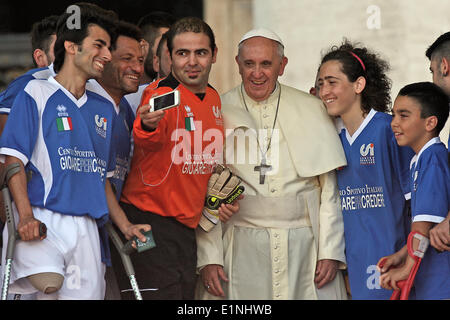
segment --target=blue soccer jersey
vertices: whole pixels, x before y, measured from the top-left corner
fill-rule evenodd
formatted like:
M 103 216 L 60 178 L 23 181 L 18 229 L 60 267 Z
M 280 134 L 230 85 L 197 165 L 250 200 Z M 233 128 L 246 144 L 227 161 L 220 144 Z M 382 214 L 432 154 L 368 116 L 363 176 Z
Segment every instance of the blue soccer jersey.
M 113 136 L 113 141 L 116 154 L 116 165 L 113 176 L 109 179 L 114 189 L 117 199 L 119 200 L 125 179 L 129 169 L 131 159 L 130 158 L 132 130 L 135 117 L 131 107 L 126 99 L 122 98 L 118 106 L 117 106 L 111 97 L 98 82 L 94 80 L 90 80 L 87 84 L 87 90 L 97 93 L 110 101 L 116 112 L 116 118 Z
M 9 114 L 14 101 L 19 92 L 23 90 L 29 81 L 36 79 L 47 79 L 51 76 L 55 75 L 53 68 L 53 64 L 47 67 L 33 69 L 22 75 L 18 77 L 8 85 L 8 86 L 0 95 L 0 114 Z
M 122 191 L 123 185 L 129 170 L 131 161 L 131 145 L 133 124 L 135 117 L 133 112 L 130 106 L 125 99 L 122 99 L 119 105 L 119 113 L 117 116 L 117 128 L 114 132 L 114 140 L 116 144 L 116 168 L 114 174 L 110 179 L 115 188 L 117 200 L 119 200 Z
M 376 265 L 380 258 L 395 253 L 405 245 L 407 233 L 405 229 L 407 218 L 404 213 L 405 198 L 409 198 L 409 163 L 414 153 L 410 148 L 398 147 L 390 126 L 391 116 L 372 109 L 352 138 L 344 127 L 340 132 L 340 137 L 345 153 L 348 165 L 337 170 L 337 176 L 344 222 L 344 228 L 347 264 L 350 286 L 353 299 L 389 299 L 392 292 L 381 288 L 379 281 L 379 274 Z
M 418 154 L 411 161 L 411 205 L 413 222 L 426 222 L 439 223 L 443 221 L 447 215 L 450 209 L 450 172 L 447 160 L 448 156 L 448 152 L 445 146 L 438 138 L 434 138 L 427 143 Z M 430 246 L 429 246 L 422 260 L 414 282 L 415 290 L 417 299 L 450 299 L 450 251 L 439 253 Z
M 114 151 L 111 144 L 114 121 L 114 111 L 105 99 L 88 91 L 78 100 L 52 77 L 47 80 L 32 80 L 17 96 L 0 140 L 0 154 L 17 157 L 24 163 L 26 171 L 32 175 L 28 183 L 28 195 L 32 206 L 42 207 L 58 213 L 77 216 L 88 215 L 95 219 L 105 220 L 108 210 L 104 189 L 104 183 L 108 170 L 111 176 L 115 168 Z

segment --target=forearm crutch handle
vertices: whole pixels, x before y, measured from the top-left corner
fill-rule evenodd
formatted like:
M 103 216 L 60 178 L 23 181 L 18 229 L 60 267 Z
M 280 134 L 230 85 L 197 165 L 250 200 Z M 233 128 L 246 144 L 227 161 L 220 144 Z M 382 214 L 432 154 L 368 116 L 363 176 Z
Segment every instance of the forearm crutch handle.
M 406 280 L 401 280 L 396 283 L 400 290 L 395 290 L 391 296 L 390 300 L 408 300 L 410 292 L 412 288 L 414 283 L 415 277 L 419 268 L 421 261 L 429 245 L 429 239 L 424 235 L 416 231 L 412 231 L 408 236 L 407 243 L 407 247 L 408 255 L 414 260 L 414 264 Z M 413 250 L 413 239 L 415 238 L 419 240 L 419 244 L 417 250 Z M 385 261 L 380 261 L 380 267 L 382 267 Z
M 6 258 L 10 258 L 12 259 L 14 251 L 15 240 L 20 240 L 20 236 L 16 229 L 14 216 L 12 208 L 12 202 L 8 186 L 8 183 L 12 176 L 13 176 L 19 172 L 21 167 L 19 163 L 12 163 L 6 167 L 1 176 L 1 189 L 4 201 L 6 223 L 8 230 L 8 238 L 7 253 Z M 41 222 L 39 225 L 39 237 L 45 236 L 47 232 L 47 228 L 45 224 Z
M 12 163 L 5 168 L 0 177 L 1 183 L 1 190 L 3 197 L 5 212 L 6 222 L 8 233 L 7 248 L 5 258 L 5 270 L 3 280 L 1 299 L 6 300 L 8 294 L 11 270 L 12 261 L 14 254 L 15 244 L 16 240 L 20 239 L 19 233 L 16 230 L 13 211 L 12 210 L 12 203 L 10 193 L 8 187 L 8 183 L 12 176 L 21 171 L 21 165 L 18 163 Z M 39 228 L 39 234 L 42 238 L 42 236 L 46 235 L 47 229 L 45 223 L 40 223 Z
M 126 253 L 125 247 L 118 234 L 110 222 L 109 221 L 106 225 L 107 230 L 112 241 L 120 255 L 125 271 L 130 280 L 130 283 L 136 298 L 136 300 L 143 300 L 135 277 L 135 271 L 128 253 Z
M 19 163 L 12 163 L 6 167 L 1 176 L 1 184 L 2 193 L 4 201 L 6 223 L 8 230 L 8 241 L 7 248 L 6 259 L 12 259 L 14 251 L 15 241 L 17 238 L 17 233 L 15 227 L 14 214 L 13 216 L 11 199 L 8 187 L 8 183 L 11 177 L 20 171 L 21 167 Z
M 412 288 L 417 273 L 422 260 L 428 247 L 430 242 L 428 238 L 420 232 L 416 231 L 412 231 L 408 236 L 407 244 L 408 254 L 414 261 L 414 264 L 406 281 L 400 295 L 400 300 L 408 300 L 409 294 Z M 419 242 L 417 250 L 414 250 L 413 245 L 413 240 L 414 238 L 420 241 Z

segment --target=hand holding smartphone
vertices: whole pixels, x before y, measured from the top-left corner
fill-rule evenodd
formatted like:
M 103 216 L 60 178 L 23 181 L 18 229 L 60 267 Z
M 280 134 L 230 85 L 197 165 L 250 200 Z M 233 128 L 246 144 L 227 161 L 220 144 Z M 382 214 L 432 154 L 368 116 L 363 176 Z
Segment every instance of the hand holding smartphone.
M 149 102 L 150 108 L 150 112 L 153 112 L 159 110 L 166 110 L 175 107 L 179 105 L 180 101 L 179 90 L 175 90 L 158 96 L 152 97 Z

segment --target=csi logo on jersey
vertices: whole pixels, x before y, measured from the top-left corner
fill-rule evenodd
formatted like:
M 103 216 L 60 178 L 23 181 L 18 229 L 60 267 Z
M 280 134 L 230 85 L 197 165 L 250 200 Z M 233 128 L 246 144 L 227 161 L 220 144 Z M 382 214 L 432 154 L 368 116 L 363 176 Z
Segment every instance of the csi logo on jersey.
M 367 145 L 363 144 L 360 149 L 360 151 L 361 156 L 367 156 L 370 152 L 370 156 L 374 156 L 374 145 L 375 144 L 371 143 L 366 146 Z
M 360 156 L 361 154 L 360 160 L 360 164 L 363 165 L 370 165 L 375 164 L 374 148 L 374 144 L 372 143 L 368 143 L 370 144 L 362 144 L 360 148 Z
M 96 130 L 97 134 L 98 134 L 104 138 L 106 138 L 107 124 L 107 119 L 98 115 L 95 115 Z

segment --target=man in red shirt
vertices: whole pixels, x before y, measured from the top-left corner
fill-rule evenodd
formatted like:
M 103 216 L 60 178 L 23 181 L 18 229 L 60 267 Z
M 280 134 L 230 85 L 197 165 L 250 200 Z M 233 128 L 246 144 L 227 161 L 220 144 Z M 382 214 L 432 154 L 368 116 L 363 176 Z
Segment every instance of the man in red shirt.
M 196 281 L 196 252 L 195 229 L 199 222 L 207 190 L 207 183 L 216 164 L 222 162 L 223 126 L 219 94 L 207 83 L 212 64 L 216 61 L 217 49 L 212 29 L 203 21 L 197 18 L 183 18 L 174 24 L 168 32 L 167 44 L 172 60 L 172 71 L 168 77 L 154 82 L 145 89 L 133 128 L 135 147 L 130 171 L 122 193 L 121 204 L 129 219 L 135 223 L 149 223 L 152 227 L 156 248 L 132 256 L 137 278 L 144 299 L 193 299 Z M 149 99 L 174 90 L 179 90 L 180 102 L 178 106 L 164 111 L 160 110 L 152 112 L 148 104 Z M 222 210 L 237 210 L 238 204 L 222 207 Z M 120 286 L 127 285 L 127 279 L 119 279 Z

